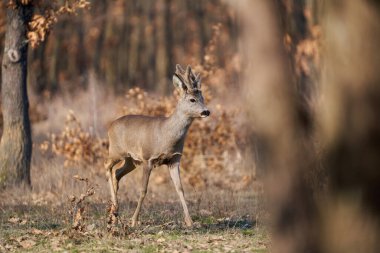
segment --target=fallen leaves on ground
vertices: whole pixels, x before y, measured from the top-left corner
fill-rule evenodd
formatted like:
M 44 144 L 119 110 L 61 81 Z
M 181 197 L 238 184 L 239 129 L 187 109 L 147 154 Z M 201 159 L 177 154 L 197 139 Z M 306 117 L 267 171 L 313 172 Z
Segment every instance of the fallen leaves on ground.
M 199 228 L 188 229 L 178 224 L 173 228 L 173 222 L 169 222 L 161 225 L 144 225 L 131 230 L 129 234 L 125 235 L 110 236 L 106 229 L 105 225 L 101 226 L 94 223 L 86 226 L 86 232 L 77 231 L 68 226 L 66 228 L 54 229 L 40 229 L 36 228 L 22 229 L 18 223 L 12 223 L 11 227 L 18 236 L 12 236 L 7 239 L 3 239 L 3 234 L 0 232 L 0 251 L 38 251 L 42 249 L 54 251 L 63 251 L 67 250 L 72 251 L 88 252 L 97 251 L 121 251 L 125 250 L 138 251 L 149 251 L 153 249 L 157 252 L 190 252 L 194 251 L 211 252 L 251 252 L 257 250 L 265 252 L 268 248 L 268 238 L 264 230 L 255 228 L 243 229 L 238 226 L 236 228 L 222 227 L 226 219 L 216 220 L 217 224 L 213 226 L 201 224 Z M 220 227 L 216 226 L 220 223 Z
M 25 225 L 27 223 L 27 219 L 22 219 L 18 217 L 12 217 L 8 219 L 8 222 L 15 224 Z

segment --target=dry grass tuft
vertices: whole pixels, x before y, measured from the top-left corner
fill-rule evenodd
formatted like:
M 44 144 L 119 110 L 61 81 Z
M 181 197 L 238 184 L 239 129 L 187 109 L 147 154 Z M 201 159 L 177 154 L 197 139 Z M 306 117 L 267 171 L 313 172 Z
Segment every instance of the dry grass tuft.
M 84 201 L 95 193 L 95 189 L 93 185 L 89 182 L 88 178 L 83 178 L 77 175 L 76 174 L 73 178 L 79 181 L 87 183 L 86 184 L 86 189 L 85 193 L 82 193 L 79 197 L 73 196 L 72 195 L 69 199 L 71 204 L 71 207 L 69 213 L 72 217 L 72 229 L 83 232 L 85 229 L 85 205 Z

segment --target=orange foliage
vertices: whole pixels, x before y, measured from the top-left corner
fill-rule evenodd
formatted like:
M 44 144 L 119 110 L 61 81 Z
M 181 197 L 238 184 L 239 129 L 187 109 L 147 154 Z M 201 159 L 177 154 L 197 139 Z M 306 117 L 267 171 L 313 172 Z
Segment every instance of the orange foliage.
M 34 14 L 31 20 L 28 25 L 28 32 L 27 36 L 30 44 L 33 48 L 37 47 L 41 42 L 45 41 L 47 35 L 52 28 L 53 25 L 58 22 L 58 17 L 64 14 L 77 14 L 78 10 L 89 8 L 90 2 L 83 0 L 65 0 L 62 6 L 57 5 L 53 3 L 51 3 L 48 9 L 43 12 L 45 13 L 39 14 Z
M 84 130 L 72 111 L 71 110 L 67 116 L 64 129 L 58 135 L 52 134 L 50 142 L 46 141 L 40 145 L 40 149 L 43 151 L 51 150 L 54 154 L 62 156 L 65 158 L 64 167 L 78 163 L 89 166 L 102 162 L 106 154 L 108 145 L 106 140 L 97 137 Z

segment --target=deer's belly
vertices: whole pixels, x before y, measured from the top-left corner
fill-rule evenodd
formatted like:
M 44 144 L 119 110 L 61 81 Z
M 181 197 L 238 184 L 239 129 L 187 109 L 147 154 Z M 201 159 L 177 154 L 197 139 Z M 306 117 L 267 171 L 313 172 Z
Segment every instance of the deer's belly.
M 149 162 L 153 167 L 159 166 L 165 164 L 169 164 L 178 161 L 178 163 L 182 153 L 184 141 L 182 140 L 167 140 L 163 141 L 161 136 L 159 137 L 155 135 L 142 135 L 138 136 L 134 136 L 133 140 L 131 139 L 125 138 L 124 141 L 125 146 L 123 148 L 124 152 L 123 152 L 126 156 L 130 157 L 137 162 Z
M 149 161 L 153 167 L 157 167 L 163 165 L 168 165 L 179 161 L 181 157 L 181 153 L 173 153 L 169 154 L 161 154 L 157 156 L 150 158 Z

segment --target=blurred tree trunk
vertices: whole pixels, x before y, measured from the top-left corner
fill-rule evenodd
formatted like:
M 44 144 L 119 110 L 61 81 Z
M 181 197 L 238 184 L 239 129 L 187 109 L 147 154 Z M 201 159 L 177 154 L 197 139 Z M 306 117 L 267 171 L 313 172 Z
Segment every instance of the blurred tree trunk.
M 3 48 L 4 38 L 5 32 L 4 32 L 6 28 L 6 2 L 4 1 L 0 1 L 0 48 Z M 2 59 L 3 52 L 4 51 L 0 50 L 0 59 Z M 1 75 L 1 67 L 0 69 L 0 77 Z
M 5 186 L 11 184 L 21 184 L 30 185 L 30 165 L 32 149 L 31 131 L 30 126 L 28 111 L 29 106 L 27 92 L 27 51 L 28 47 L 26 33 L 26 28 L 33 11 L 33 7 L 29 5 L 24 5 L 18 4 L 16 8 L 7 8 L 7 28 L 5 38 L 5 44 L 4 55 L 2 63 L 2 103 L 4 127 L 3 133 L 0 145 L 0 185 Z
M 316 88 L 315 86 L 317 81 L 318 81 L 316 67 L 310 56 L 307 62 L 311 72 L 299 71 L 298 76 L 295 70 L 296 66 L 293 66 L 293 74 L 298 77 L 296 81 L 297 88 L 300 107 L 299 107 L 302 111 L 303 118 L 306 124 L 307 129 L 310 133 L 313 129 L 313 123 L 312 116 L 313 118 L 312 106 L 310 103 L 311 100 Z M 309 24 L 309 21 L 306 16 L 306 12 L 311 12 L 311 10 L 306 8 L 308 0 L 293 0 L 293 11 L 291 15 L 289 15 L 291 19 L 291 23 L 290 34 L 292 39 L 294 40 L 291 55 L 296 58 L 297 51 L 297 47 L 306 40 L 310 38 L 310 30 L 311 24 Z M 294 59 L 293 63 L 296 64 Z
M 131 16 L 131 27 L 130 42 L 128 50 L 128 71 L 127 69 L 128 74 L 129 84 L 134 86 L 135 85 L 138 78 L 137 67 L 138 67 L 139 57 L 139 46 L 141 42 L 142 27 L 140 23 L 141 16 L 142 12 L 141 4 L 140 2 L 136 2 L 133 6 L 133 4 L 128 8 L 133 8 L 135 14 Z
M 168 79 L 167 75 L 168 71 L 167 50 L 166 39 L 166 34 L 165 29 L 171 29 L 167 27 L 165 21 L 166 21 L 165 16 L 165 10 L 167 2 L 163 0 L 160 0 L 156 2 L 158 10 L 156 17 L 156 22 L 157 26 L 155 36 L 156 34 L 156 64 L 155 68 L 156 74 L 156 82 L 157 86 L 156 88 L 161 94 L 165 94 L 168 87 L 167 82 L 168 84 Z
M 58 56 L 61 45 L 61 41 L 59 38 L 63 36 L 58 36 L 57 35 L 58 39 L 54 39 L 55 41 L 52 52 L 49 58 L 49 63 L 50 67 L 48 71 L 48 89 L 53 93 L 57 91 L 58 87 L 58 81 L 59 63 Z M 58 27 L 61 24 L 57 24 Z
M 181 15 L 177 15 L 172 27 L 173 31 L 175 31 L 175 33 L 173 33 L 173 40 L 177 43 L 175 43 L 178 48 L 177 54 L 176 57 L 177 61 L 176 63 L 183 65 L 189 64 L 189 60 L 187 59 L 186 58 L 186 48 L 189 44 L 187 40 L 188 31 L 184 28 L 188 22 L 187 18 L 189 10 L 185 0 L 179 0 L 172 3 L 176 6 L 175 7 L 174 13 L 178 12 Z
M 41 94 L 47 88 L 46 86 L 47 82 L 46 79 L 47 75 L 46 74 L 47 70 L 46 68 L 45 59 L 46 41 L 45 41 L 41 43 L 39 47 L 34 50 L 31 50 L 30 53 L 32 61 L 32 65 L 37 67 L 32 68 L 34 69 L 35 81 L 34 92 L 35 90 L 36 94 Z
M 119 93 L 124 92 L 127 85 L 127 77 L 126 73 L 127 69 L 127 65 L 128 61 L 127 60 L 128 55 L 127 48 L 128 50 L 129 39 L 130 27 L 129 22 L 130 12 L 129 3 L 128 1 L 124 1 L 122 5 L 123 11 L 124 14 L 122 18 L 122 22 L 120 34 L 120 42 L 117 48 L 117 56 L 118 54 L 117 61 L 117 81 L 118 83 L 116 92 Z
M 273 252 L 289 253 L 300 252 L 319 252 L 319 236 L 314 229 L 317 225 L 317 206 L 313 200 L 313 193 L 311 187 L 305 179 L 309 170 L 314 166 L 312 154 L 312 143 L 307 131 L 307 127 L 300 113 L 299 97 L 292 79 L 292 73 L 283 44 L 284 32 L 280 23 L 278 10 L 275 1 L 244 1 L 238 3 L 230 1 L 238 7 L 243 23 L 243 45 L 244 65 L 247 66 L 244 75 L 244 87 L 242 95 L 245 99 L 245 106 L 252 132 L 252 138 L 260 159 L 256 165 L 265 175 L 265 189 L 268 199 L 268 208 L 273 218 L 273 231 L 272 235 L 273 245 Z
M 115 34 L 120 34 L 116 25 L 114 19 L 111 14 L 112 9 L 110 6 L 107 11 L 106 19 L 105 32 L 104 30 L 105 36 L 104 38 L 105 42 L 102 54 L 104 58 L 104 66 L 105 80 L 108 85 L 112 86 L 114 91 L 118 90 L 117 89 L 117 67 L 115 59 L 117 58 L 117 50 L 115 50 L 119 36 L 115 36 Z
M 85 34 L 84 31 L 84 19 L 82 18 L 77 20 L 78 24 L 77 23 L 77 27 L 78 47 L 75 59 L 75 66 L 77 67 L 76 72 L 77 70 L 77 76 L 79 76 L 80 80 L 81 87 L 86 88 L 87 82 L 88 82 L 88 78 L 86 72 L 88 68 L 87 64 L 88 60 L 87 54 L 86 47 L 84 43 Z
M 94 8 L 95 15 L 99 16 L 100 24 L 98 27 L 99 33 L 95 42 L 95 50 L 93 60 L 93 64 L 95 71 L 96 75 L 101 78 L 104 78 L 104 75 L 102 67 L 102 61 L 103 53 L 105 46 L 105 29 L 107 21 L 107 15 L 109 7 L 109 1 L 97 0 L 95 5 L 93 6 L 98 8 Z
M 321 138 L 324 148 L 324 162 L 329 174 L 329 195 L 322 209 L 324 219 L 322 225 L 323 244 L 328 252 L 379 252 L 380 246 L 380 154 L 380 57 L 379 51 L 380 39 L 380 1 L 356 1 L 335 0 L 324 2 L 322 21 L 324 30 L 326 50 L 323 75 L 321 81 L 323 98 L 320 113 Z
M 175 67 L 173 50 L 174 52 L 173 41 L 173 33 L 172 28 L 173 30 L 172 19 L 171 7 L 172 5 L 172 0 L 166 0 L 165 3 L 165 33 L 166 41 L 167 65 L 168 65 L 166 77 L 169 80 L 172 75 Z M 170 86 L 166 88 L 166 92 L 172 88 Z
M 326 54 L 323 72 L 319 118 L 317 133 L 310 131 L 309 121 L 305 121 L 301 107 L 305 105 L 298 102 L 302 93 L 298 92 L 290 77 L 291 71 L 283 51 L 283 34 L 281 30 L 274 1 L 248 1 L 238 4 L 245 27 L 243 43 L 244 47 L 246 71 L 244 92 L 247 110 L 257 143 L 260 160 L 259 166 L 266 171 L 266 189 L 269 196 L 269 209 L 273 217 L 273 252 L 377 252 L 380 247 L 380 204 L 379 200 L 380 168 L 380 75 L 378 69 L 380 58 L 377 53 L 380 42 L 380 5 L 374 1 L 354 1 L 334 0 L 325 3 L 322 19 L 324 29 Z M 315 190 L 308 180 L 310 174 L 319 163 L 319 158 L 323 161 L 329 175 L 327 195 Z M 321 157 L 316 157 L 313 146 L 313 134 L 317 134 Z M 304 24 L 299 24 L 298 31 L 302 36 Z
M 288 53 L 292 67 L 293 75 L 295 78 L 295 84 L 297 88 L 298 96 L 299 107 L 302 112 L 303 118 L 307 124 L 308 131 L 312 131 L 314 127 L 312 117 L 313 117 L 312 104 L 311 106 L 312 97 L 315 92 L 316 86 L 318 79 L 316 67 L 313 61 L 313 58 L 304 56 L 302 50 L 311 38 L 311 30 L 312 25 L 308 22 L 312 20 L 311 15 L 313 12 L 310 8 L 311 4 L 311 0 L 291 0 L 287 1 L 281 0 L 276 0 L 276 6 L 279 12 L 279 16 L 281 21 L 282 29 L 290 39 L 290 43 Z M 307 59 L 307 65 L 309 72 L 305 72 L 304 68 L 302 68 L 297 60 L 302 57 L 302 59 Z M 308 12 L 309 17 L 306 17 Z
M 145 18 L 141 21 L 144 26 L 143 35 L 144 39 L 142 43 L 143 49 L 140 56 L 140 62 L 139 71 L 145 75 L 141 78 L 144 84 L 144 87 L 155 90 L 158 87 L 155 87 L 156 83 L 155 74 L 155 49 L 156 45 L 155 36 L 155 25 L 157 9 L 151 2 L 143 4 L 143 10 Z
M 49 89 L 53 94 L 60 88 L 59 86 L 60 80 L 59 73 L 64 71 L 63 67 L 67 66 L 67 57 L 61 57 L 60 53 L 63 51 L 66 52 L 66 50 L 62 50 L 62 45 L 65 38 L 65 34 L 64 34 L 66 26 L 66 21 L 64 20 L 55 25 L 55 29 L 56 35 L 55 37 L 49 36 L 47 41 L 51 42 L 53 50 L 49 58 L 49 63 L 50 67 L 48 73 L 48 83 Z
M 207 33 L 205 27 L 209 24 L 207 19 L 207 15 L 205 15 L 204 7 L 205 3 L 204 1 L 196 1 L 192 2 L 188 2 L 190 6 L 194 6 L 194 11 L 196 15 L 196 20 L 198 25 L 199 35 L 200 42 L 201 42 L 199 55 L 200 63 L 202 64 L 204 63 L 205 49 L 208 43 L 209 37 L 208 39 Z

